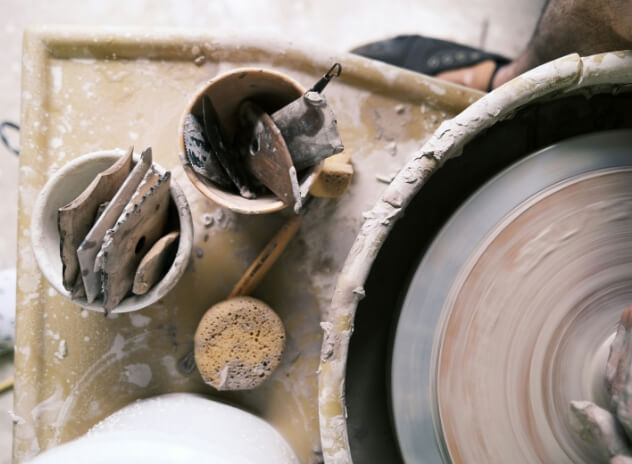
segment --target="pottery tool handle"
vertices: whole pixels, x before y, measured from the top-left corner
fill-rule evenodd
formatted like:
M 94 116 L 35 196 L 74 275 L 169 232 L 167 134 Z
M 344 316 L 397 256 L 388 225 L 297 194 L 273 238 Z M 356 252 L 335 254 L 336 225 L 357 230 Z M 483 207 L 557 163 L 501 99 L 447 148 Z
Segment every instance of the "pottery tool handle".
M 293 215 L 278 231 L 270 241 L 259 254 L 238 282 L 230 293 L 229 298 L 248 295 L 254 290 L 277 259 L 284 250 L 299 228 L 302 217 L 301 215 Z
M 340 76 L 342 72 L 342 65 L 339 63 L 335 63 L 327 72 L 324 76 L 319 79 L 310 90 L 311 91 L 321 93 L 331 80 L 335 78 Z
M 14 379 L 15 378 L 11 377 L 5 380 L 1 381 L 0 382 L 0 393 L 1 393 L 14 387 Z

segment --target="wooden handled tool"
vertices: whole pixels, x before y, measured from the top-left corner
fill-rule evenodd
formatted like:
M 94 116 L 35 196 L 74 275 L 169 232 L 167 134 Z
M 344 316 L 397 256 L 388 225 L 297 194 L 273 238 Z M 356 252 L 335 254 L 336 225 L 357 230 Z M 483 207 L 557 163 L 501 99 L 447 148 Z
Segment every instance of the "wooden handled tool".
M 200 373 L 205 382 L 219 390 L 245 390 L 255 388 L 271 375 L 280 363 L 285 345 L 285 330 L 281 320 L 271 307 L 263 302 L 248 296 L 257 286 L 275 262 L 299 229 L 301 219 L 301 215 L 292 215 L 288 221 L 280 228 L 251 264 L 230 293 L 229 298 L 214 305 L 204 314 L 196 330 L 194 338 L 194 359 Z M 186 355 L 181 362 L 188 363 L 191 355 Z
M 7 379 L 0 382 L 0 393 L 1 393 L 14 387 L 14 379 L 15 378 L 11 377 Z
M 228 298 L 239 296 L 249 295 L 257 286 L 284 250 L 299 228 L 301 220 L 301 215 L 292 215 L 290 219 L 283 225 L 263 249 L 249 267 L 234 287 Z

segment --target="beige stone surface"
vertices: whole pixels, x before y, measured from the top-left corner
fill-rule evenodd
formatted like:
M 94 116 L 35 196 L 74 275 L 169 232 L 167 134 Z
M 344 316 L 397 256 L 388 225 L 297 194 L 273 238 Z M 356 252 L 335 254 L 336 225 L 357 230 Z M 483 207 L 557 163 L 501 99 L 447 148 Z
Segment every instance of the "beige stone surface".
M 14 457 L 19 462 L 80 435 L 104 417 L 136 399 L 171 391 L 188 391 L 212 393 L 196 372 L 183 372 L 178 365 L 193 343 L 193 330 L 207 308 L 225 297 L 253 258 L 278 227 L 281 215 L 243 216 L 218 208 L 200 195 L 179 167 L 178 126 L 187 102 L 200 85 L 218 73 L 246 66 L 273 67 L 307 86 L 332 64 L 332 53 L 275 43 L 221 38 L 198 31 L 161 31 L 49 27 L 33 29 L 25 37 L 24 67 L 30 72 L 23 78 L 23 146 L 20 169 L 15 412 L 20 419 L 15 429 Z M 348 193 L 338 201 L 321 201 L 311 206 L 298 235 L 254 294 L 275 309 L 286 327 L 288 345 L 280 367 L 261 387 L 249 392 L 217 392 L 219 396 L 255 412 L 275 426 L 286 437 L 304 463 L 316 462 L 320 445 L 316 396 L 318 360 L 322 333 L 319 323 L 330 304 L 333 285 L 366 210 L 385 186 L 374 177 L 377 170 L 396 169 L 436 128 L 438 124 L 476 100 L 481 94 L 419 75 L 355 57 L 339 55 L 345 73 L 326 92 L 337 116 L 342 139 L 354 155 L 358 174 Z M 32 255 L 29 226 L 34 201 L 49 175 L 77 155 L 99 149 L 129 146 L 133 142 L 140 147 L 151 145 L 157 163 L 173 171 L 173 179 L 185 190 L 194 220 L 194 254 L 187 271 L 173 291 L 157 303 L 141 311 L 106 319 L 61 298 L 44 280 Z M 206 214 L 216 215 L 210 227 L 202 225 Z M 198 65 L 200 55 L 205 57 L 204 64 Z
M 422 2 L 407 0 L 379 2 L 323 0 L 318 2 L 288 1 L 269 2 L 254 0 L 236 2 L 229 0 L 201 1 L 120 1 L 104 2 L 96 0 L 77 1 L 61 0 L 57 2 L 4 0 L 2 4 L 3 17 L 0 23 L 0 37 L 4 46 L 0 49 L 0 61 L 3 71 L 0 75 L 0 120 L 19 121 L 22 34 L 25 25 L 48 23 L 63 24 L 198 27 L 213 32 L 237 32 L 257 37 L 272 36 L 288 40 L 300 40 L 344 50 L 367 41 L 403 32 L 415 32 L 460 41 L 510 55 L 516 54 L 527 41 L 543 1 L 519 0 L 504 1 L 494 0 L 429 0 Z M 18 160 L 0 146 L 0 184 L 2 188 L 3 206 L 0 210 L 0 220 L 4 227 L 0 231 L 0 268 L 14 267 L 16 256 L 16 233 Z M 0 395 L 0 464 L 10 463 L 11 422 L 6 411 L 13 409 L 11 392 Z M 12 370 L 9 356 L 0 359 L 0 376 L 7 374 Z M 393 167 L 385 167 L 383 173 L 390 174 Z

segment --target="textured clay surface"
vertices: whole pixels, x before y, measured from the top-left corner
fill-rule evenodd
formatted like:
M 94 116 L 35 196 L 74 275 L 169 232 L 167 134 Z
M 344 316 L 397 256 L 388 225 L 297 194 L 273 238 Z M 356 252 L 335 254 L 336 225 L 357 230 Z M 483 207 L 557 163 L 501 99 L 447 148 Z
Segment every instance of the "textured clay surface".
M 219 390 L 243 390 L 255 388 L 271 375 L 280 362 L 285 342 L 285 332 L 282 322 L 274 311 L 267 305 L 261 301 L 251 297 L 236 297 L 218 303 L 210 308 L 203 317 L 195 334 L 195 358 L 199 371 L 206 382 Z

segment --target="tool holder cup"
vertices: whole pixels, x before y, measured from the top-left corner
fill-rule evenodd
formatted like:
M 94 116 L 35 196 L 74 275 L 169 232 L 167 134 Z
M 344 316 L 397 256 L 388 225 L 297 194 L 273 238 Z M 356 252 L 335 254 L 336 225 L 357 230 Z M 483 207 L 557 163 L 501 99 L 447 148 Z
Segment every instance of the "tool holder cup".
M 116 149 L 91 153 L 78 157 L 61 168 L 51 177 L 40 193 L 34 207 L 30 229 L 33 253 L 42 273 L 49 283 L 63 297 L 84 308 L 103 312 L 103 301 L 100 296 L 93 302 L 88 302 L 84 296 L 73 299 L 71 292 L 64 288 L 62 281 L 62 263 L 60 255 L 60 234 L 58 228 L 58 210 L 76 198 L 93 180 L 98 174 L 111 166 L 125 154 L 125 150 Z M 110 312 L 121 313 L 140 310 L 160 300 L 174 287 L 186 270 L 191 252 L 193 239 L 193 227 L 190 209 L 184 193 L 173 178 L 169 188 L 170 199 L 168 220 L 179 232 L 179 239 L 175 255 L 160 280 L 148 291 L 142 295 L 129 294 Z M 161 166 L 154 164 L 161 174 L 165 171 Z M 138 162 L 139 157 L 134 155 L 134 161 Z
M 239 130 L 239 109 L 242 102 L 252 100 L 270 115 L 303 95 L 306 90 L 292 78 L 278 72 L 257 68 L 240 68 L 217 76 L 209 81 L 198 90 L 185 108 L 179 124 L 179 154 L 185 173 L 196 188 L 205 196 L 221 206 L 241 214 L 262 214 L 276 212 L 288 206 L 271 193 L 259 195 L 255 198 L 245 198 L 235 191 L 231 191 L 219 185 L 195 171 L 187 155 L 185 144 L 185 120 L 191 113 L 201 120 L 204 95 L 208 96 L 213 103 L 225 140 L 233 140 Z M 302 195 L 308 191 L 318 166 L 300 173 L 299 186 Z M 228 148 L 227 152 L 231 156 L 240 156 L 236 150 Z

